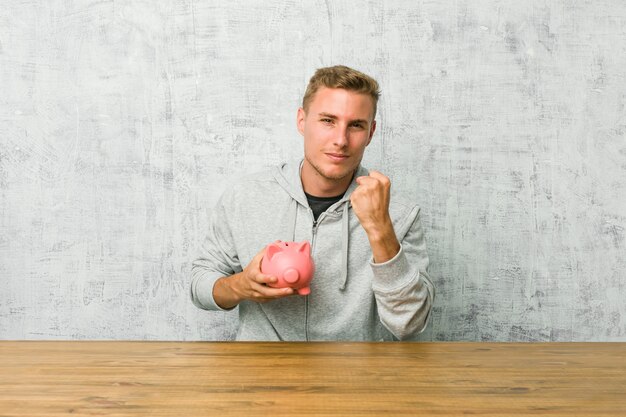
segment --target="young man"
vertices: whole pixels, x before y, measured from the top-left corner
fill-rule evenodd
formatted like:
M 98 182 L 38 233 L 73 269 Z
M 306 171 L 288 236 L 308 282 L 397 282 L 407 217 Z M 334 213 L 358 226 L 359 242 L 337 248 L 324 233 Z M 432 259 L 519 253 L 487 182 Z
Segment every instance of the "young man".
M 390 180 L 380 172 L 367 170 L 360 165 L 365 149 L 371 140 L 376 128 L 375 114 L 379 93 L 377 81 L 344 65 L 318 69 L 310 81 L 297 116 L 297 126 L 304 139 L 304 160 L 293 163 L 284 163 L 270 171 L 244 178 L 222 196 L 213 213 L 201 255 L 192 265 L 191 297 L 195 305 L 206 310 L 226 310 L 239 306 L 238 340 L 410 340 L 426 327 L 434 296 L 434 288 L 427 274 L 428 260 L 418 207 L 390 195 Z M 290 241 L 310 241 L 316 269 L 308 296 L 299 296 L 292 288 L 280 289 L 267 286 L 277 278 L 260 273 L 260 265 L 266 245 L 277 240 Z

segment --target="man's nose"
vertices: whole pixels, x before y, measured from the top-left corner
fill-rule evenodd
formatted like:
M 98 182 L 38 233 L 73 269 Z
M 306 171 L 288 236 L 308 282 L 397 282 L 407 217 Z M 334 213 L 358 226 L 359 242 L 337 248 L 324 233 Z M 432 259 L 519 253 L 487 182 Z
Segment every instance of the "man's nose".
M 334 144 L 339 147 L 343 148 L 343 147 L 347 146 L 349 137 L 348 128 L 347 126 L 339 126 L 336 130 L 336 134 L 334 140 Z

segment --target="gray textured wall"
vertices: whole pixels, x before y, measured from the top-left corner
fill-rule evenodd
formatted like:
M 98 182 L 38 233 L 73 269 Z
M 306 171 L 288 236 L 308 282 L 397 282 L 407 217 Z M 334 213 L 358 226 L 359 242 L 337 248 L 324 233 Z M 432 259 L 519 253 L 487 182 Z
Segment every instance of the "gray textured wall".
M 301 154 L 301 140 L 295 128 L 295 113 L 308 78 L 317 67 L 343 62 L 372 74 L 383 84 L 378 130 L 364 162 L 389 174 L 395 186 L 422 204 L 438 298 L 425 340 L 626 340 L 626 4 L 622 1 L 413 1 L 279 2 L 257 1 L 1 1 L 0 9 L 0 339 L 224 339 L 234 335 L 235 315 L 198 311 L 188 299 L 188 272 L 211 210 L 227 179 Z

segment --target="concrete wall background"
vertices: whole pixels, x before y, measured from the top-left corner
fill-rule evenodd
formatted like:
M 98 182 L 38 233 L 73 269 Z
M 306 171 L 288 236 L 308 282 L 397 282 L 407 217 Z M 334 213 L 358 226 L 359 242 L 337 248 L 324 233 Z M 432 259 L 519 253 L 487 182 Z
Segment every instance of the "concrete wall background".
M 438 299 L 424 340 L 566 341 L 626 340 L 626 2 L 615 0 L 505 2 L 494 0 L 447 2 L 423 1 L 367 2 L 225 1 L 0 1 L 0 339 L 224 339 L 234 336 L 236 315 L 198 311 L 188 299 L 189 269 L 211 208 L 231 177 L 301 155 L 301 140 L 295 128 L 295 113 L 307 81 L 317 67 L 343 63 L 373 74 L 382 84 L 378 131 L 364 162 L 390 175 L 394 185 L 422 205 Z

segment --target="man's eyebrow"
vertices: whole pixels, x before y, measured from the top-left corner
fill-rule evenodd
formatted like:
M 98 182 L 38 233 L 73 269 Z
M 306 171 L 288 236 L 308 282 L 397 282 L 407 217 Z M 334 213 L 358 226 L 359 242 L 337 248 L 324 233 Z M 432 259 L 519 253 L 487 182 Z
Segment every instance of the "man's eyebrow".
M 335 120 L 338 119 L 337 116 L 334 115 L 329 113 L 321 112 L 317 114 L 321 117 L 323 117 Z M 368 122 L 367 120 L 363 119 L 356 119 L 349 122 L 354 123 L 363 123 L 367 124 Z

